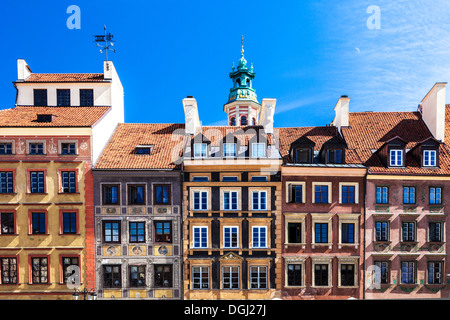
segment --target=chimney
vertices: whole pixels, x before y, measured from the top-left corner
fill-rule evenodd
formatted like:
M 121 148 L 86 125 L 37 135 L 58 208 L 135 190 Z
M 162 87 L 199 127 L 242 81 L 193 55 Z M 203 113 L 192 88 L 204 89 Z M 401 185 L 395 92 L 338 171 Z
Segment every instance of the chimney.
M 191 134 L 193 135 L 201 131 L 201 123 L 199 119 L 199 117 L 196 99 L 192 96 L 187 96 L 187 97 L 183 99 L 183 105 L 185 116 L 185 131 L 187 134 Z
M 445 135 L 445 111 L 446 89 L 446 82 L 437 82 L 426 95 L 421 102 L 420 109 L 422 114 L 422 118 L 435 139 L 443 142 Z
M 18 76 L 17 77 L 17 81 L 23 81 L 27 79 L 31 74 L 32 72 L 30 68 L 24 59 L 18 59 L 17 62 L 17 72 Z
M 349 125 L 349 106 L 350 98 L 346 95 L 342 95 L 339 99 L 334 109 L 335 111 L 335 117 L 332 123 L 332 125 L 336 126 L 339 132 L 341 132 L 341 128 L 344 127 L 348 127 Z
M 272 98 L 264 98 L 262 101 L 261 113 L 259 119 L 259 125 L 263 125 L 265 133 L 269 134 L 273 134 L 274 113 L 276 104 L 276 99 Z

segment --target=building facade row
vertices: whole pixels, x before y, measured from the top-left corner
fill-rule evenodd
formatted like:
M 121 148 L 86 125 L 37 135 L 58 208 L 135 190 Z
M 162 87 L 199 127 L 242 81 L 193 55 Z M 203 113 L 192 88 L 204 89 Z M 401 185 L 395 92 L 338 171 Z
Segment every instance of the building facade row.
M 185 123 L 124 123 L 123 87 L 112 62 L 106 60 L 103 74 L 55 74 L 33 73 L 24 60 L 18 60 L 18 71 L 16 107 L 0 111 L 0 296 L 6 299 L 70 299 L 81 296 L 86 299 L 334 299 L 447 298 L 450 294 L 450 268 L 447 257 L 449 241 L 447 185 L 450 181 L 450 106 L 445 104 L 445 83 L 436 83 L 414 112 L 349 112 L 349 97 L 343 96 L 337 101 L 333 122 L 327 126 L 274 128 L 275 99 L 264 99 L 259 103 L 253 84 L 255 74 L 242 53 L 238 65 L 229 72 L 233 85 L 223 109 L 228 123 L 224 126 L 202 126 L 196 99 L 191 96 L 182 99 Z

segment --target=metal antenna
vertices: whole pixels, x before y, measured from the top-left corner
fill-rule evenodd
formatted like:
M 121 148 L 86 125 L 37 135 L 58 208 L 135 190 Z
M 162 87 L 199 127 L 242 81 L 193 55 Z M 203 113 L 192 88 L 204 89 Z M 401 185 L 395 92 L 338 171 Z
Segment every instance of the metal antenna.
M 117 49 L 112 49 L 114 40 L 112 40 L 113 36 L 111 33 L 107 33 L 106 24 L 104 27 L 104 35 L 94 35 L 96 44 L 97 47 L 101 47 L 100 52 L 101 53 L 105 52 L 106 56 L 106 61 L 108 61 L 108 50 L 110 50 L 115 53 Z M 103 45 L 99 44 L 101 43 L 105 43 Z

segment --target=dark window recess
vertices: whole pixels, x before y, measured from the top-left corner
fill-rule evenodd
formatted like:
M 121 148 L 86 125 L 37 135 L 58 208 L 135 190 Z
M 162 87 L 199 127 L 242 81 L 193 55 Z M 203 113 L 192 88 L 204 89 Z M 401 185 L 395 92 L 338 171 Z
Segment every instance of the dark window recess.
M 309 163 L 311 162 L 310 149 L 308 148 L 298 148 L 296 149 L 295 150 L 295 163 Z
M 291 243 L 301 243 L 301 223 L 288 223 L 288 242 Z
M 314 267 L 314 272 L 315 286 L 328 286 L 328 265 L 326 264 L 315 264 Z
M 172 287 L 172 265 L 155 265 L 154 268 L 154 286 L 157 288 L 169 287 L 168 288 Z
M 341 286 L 354 286 L 355 283 L 354 278 L 354 265 L 352 264 L 342 264 L 341 267 Z
M 155 242 L 162 242 L 171 243 L 172 241 L 172 226 L 171 222 L 167 222 L 157 221 L 154 223 L 155 227 Z
M 129 185 L 128 188 L 128 200 L 130 205 L 137 204 L 137 205 L 141 205 L 145 204 L 145 186 L 143 185 Z
M 4 172 L 0 172 L 0 193 L 13 193 L 14 191 L 13 172 L 11 171 L 2 171 Z
M 43 171 L 32 171 L 34 172 L 30 172 L 30 192 L 33 193 L 44 193 L 45 191 L 45 185 L 44 181 L 45 177 Z
M 57 106 L 70 106 L 70 89 L 57 89 Z
M 34 106 L 47 106 L 47 90 L 45 89 L 34 89 Z
M 62 216 L 63 218 L 63 234 L 76 234 L 77 230 L 77 216 L 76 212 L 63 212 Z
M 105 288 L 120 288 L 121 286 L 121 266 L 119 265 L 104 265 L 103 268 L 103 284 Z
M 43 212 L 33 212 L 32 215 L 32 220 L 31 233 L 34 234 L 45 234 L 46 230 L 46 214 Z
M 12 143 L 0 143 L 0 155 L 12 154 Z
M 93 93 L 93 89 L 80 89 L 80 106 L 93 106 L 94 104 Z
M 145 242 L 145 222 L 130 222 L 129 225 L 130 230 L 129 231 L 130 242 L 135 242 L 133 243 L 141 242 Z
M 44 153 L 44 147 L 43 143 L 29 143 L 29 154 L 34 155 L 43 155 Z
M 115 205 L 119 204 L 120 199 L 119 194 L 119 186 L 117 185 L 103 185 L 102 190 L 103 205 Z
M 146 285 L 146 278 L 145 276 L 146 272 L 146 268 L 143 264 L 138 266 L 130 266 L 130 287 L 142 287 Z
M 14 213 L 10 212 L 2 212 L 0 216 L 1 218 L 1 234 L 14 234 Z
M 61 146 L 61 154 L 66 155 L 72 155 L 76 154 L 76 144 L 74 143 L 62 143 Z
M 157 204 L 170 204 L 170 185 L 155 185 L 154 188 L 154 203 Z
M 79 267 L 79 259 L 76 257 L 63 257 L 62 260 L 62 267 L 63 271 L 64 283 L 68 283 L 75 284 L 76 276 L 76 274 L 75 274 L 72 266 Z
M 334 164 L 342 164 L 343 162 L 343 150 L 341 149 L 328 149 L 327 152 L 327 163 Z

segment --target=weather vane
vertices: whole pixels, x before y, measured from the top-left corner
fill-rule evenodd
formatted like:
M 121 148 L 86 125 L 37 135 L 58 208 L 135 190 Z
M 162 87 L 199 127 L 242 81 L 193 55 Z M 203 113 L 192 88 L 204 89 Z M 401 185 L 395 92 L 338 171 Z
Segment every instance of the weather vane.
M 95 41 L 97 43 L 96 47 L 101 47 L 100 52 L 101 53 L 105 52 L 106 56 L 106 61 L 108 61 L 108 50 L 110 50 L 115 53 L 117 49 L 111 49 L 114 45 L 115 40 L 112 40 L 113 36 L 111 33 L 107 33 L 107 30 L 105 25 L 104 28 L 104 35 L 97 35 L 93 36 L 95 37 L 94 43 Z M 104 43 L 103 45 L 99 43 Z

